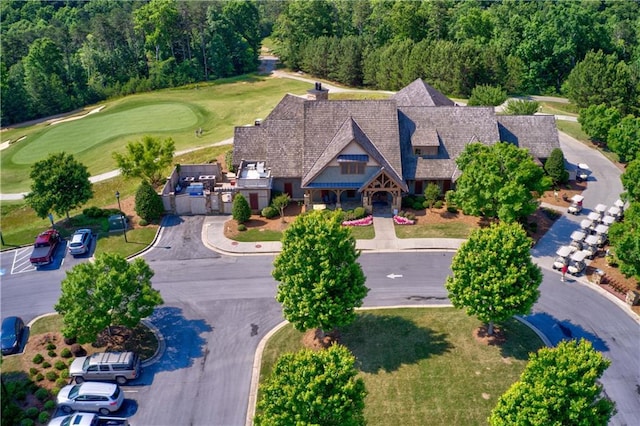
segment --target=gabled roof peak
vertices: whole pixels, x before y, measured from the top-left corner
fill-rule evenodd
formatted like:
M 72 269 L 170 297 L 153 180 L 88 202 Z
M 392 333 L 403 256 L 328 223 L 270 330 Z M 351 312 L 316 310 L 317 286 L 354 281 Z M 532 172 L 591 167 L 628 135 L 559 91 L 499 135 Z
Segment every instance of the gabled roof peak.
M 440 92 L 419 78 L 392 96 L 391 99 L 396 100 L 398 106 L 455 106 L 455 103 Z

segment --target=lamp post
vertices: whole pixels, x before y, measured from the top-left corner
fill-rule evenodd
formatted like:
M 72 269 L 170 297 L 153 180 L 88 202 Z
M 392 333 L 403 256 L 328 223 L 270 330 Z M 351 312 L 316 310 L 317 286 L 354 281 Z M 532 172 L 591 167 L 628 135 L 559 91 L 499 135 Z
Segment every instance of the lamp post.
M 120 195 L 119 191 L 116 191 L 115 195 L 118 203 L 118 207 L 120 212 L 121 221 L 123 228 L 123 235 L 126 243 L 127 242 L 126 229 L 126 225 L 125 218 L 121 209 L 120 202 Z

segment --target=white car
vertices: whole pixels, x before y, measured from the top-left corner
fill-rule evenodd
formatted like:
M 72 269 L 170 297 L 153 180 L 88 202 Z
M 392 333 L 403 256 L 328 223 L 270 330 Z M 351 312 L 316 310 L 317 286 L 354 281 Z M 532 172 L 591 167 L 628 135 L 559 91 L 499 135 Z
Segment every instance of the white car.
M 58 406 L 63 412 L 70 413 L 73 411 L 83 411 L 98 412 L 101 414 L 106 415 L 116 411 L 120 408 L 124 400 L 124 396 L 122 391 L 117 384 L 94 382 L 85 382 L 81 384 L 64 386 L 59 392 L 57 396 L 57 402 Z
M 89 229 L 78 229 L 72 236 L 69 246 L 68 250 L 70 254 L 74 256 L 81 255 L 87 253 L 90 249 L 92 238 L 92 231 Z

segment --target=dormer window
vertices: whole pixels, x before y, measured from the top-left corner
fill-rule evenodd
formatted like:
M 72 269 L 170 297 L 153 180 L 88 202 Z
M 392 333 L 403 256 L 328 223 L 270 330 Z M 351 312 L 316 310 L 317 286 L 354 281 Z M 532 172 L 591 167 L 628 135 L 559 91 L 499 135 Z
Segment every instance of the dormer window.
M 415 148 L 414 153 L 417 157 L 418 156 L 422 155 L 422 151 L 421 148 Z
M 366 165 L 369 159 L 368 155 L 364 154 L 346 154 L 338 156 L 337 161 L 341 167 L 341 174 L 348 175 L 364 174 Z

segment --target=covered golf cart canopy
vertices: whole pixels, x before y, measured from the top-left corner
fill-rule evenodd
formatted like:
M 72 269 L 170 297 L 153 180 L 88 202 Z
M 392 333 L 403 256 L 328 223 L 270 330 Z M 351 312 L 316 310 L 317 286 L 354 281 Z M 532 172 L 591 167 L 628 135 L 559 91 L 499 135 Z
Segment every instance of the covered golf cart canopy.
M 587 256 L 589 254 L 583 251 L 575 251 L 571 256 L 571 260 L 575 261 L 576 262 L 582 262 Z
M 580 227 L 585 230 L 589 229 L 593 224 L 593 220 L 589 219 L 583 219 L 580 223 Z
M 584 196 L 580 195 L 581 194 L 576 194 L 572 196 L 571 200 L 576 203 L 582 203 L 580 202 L 584 201 Z
M 561 246 L 556 252 L 557 255 L 561 257 L 568 257 L 570 254 L 574 252 L 575 248 L 570 246 Z
M 589 220 L 594 221 L 599 221 L 601 217 L 602 216 L 598 213 L 594 211 L 590 212 L 587 216 Z
M 574 241 L 582 241 L 584 240 L 586 235 L 585 232 L 584 232 L 577 230 L 571 234 L 571 239 Z
M 597 204 L 594 209 L 597 212 L 602 214 L 603 213 L 607 210 L 607 206 L 603 204 Z
M 609 215 L 605 215 L 602 221 L 604 225 L 610 226 L 610 225 L 616 221 L 615 217 Z
M 596 234 L 607 234 L 609 229 L 609 226 L 603 224 L 599 224 L 601 225 L 596 226 L 595 230 Z
M 599 242 L 599 238 L 595 235 L 591 235 L 587 236 L 584 242 L 589 245 L 591 245 L 593 246 L 598 244 Z

